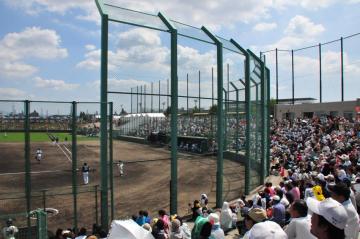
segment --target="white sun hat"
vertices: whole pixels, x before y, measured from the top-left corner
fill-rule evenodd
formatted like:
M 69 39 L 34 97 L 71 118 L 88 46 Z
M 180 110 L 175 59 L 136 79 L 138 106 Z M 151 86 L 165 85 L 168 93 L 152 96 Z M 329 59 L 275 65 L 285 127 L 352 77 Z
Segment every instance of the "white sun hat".
M 309 197 L 306 202 L 308 207 L 312 212 L 322 216 L 330 223 L 336 227 L 343 230 L 345 228 L 346 224 L 348 218 L 346 210 L 342 204 L 331 198 L 328 198 L 322 201 L 319 201 L 313 198 Z

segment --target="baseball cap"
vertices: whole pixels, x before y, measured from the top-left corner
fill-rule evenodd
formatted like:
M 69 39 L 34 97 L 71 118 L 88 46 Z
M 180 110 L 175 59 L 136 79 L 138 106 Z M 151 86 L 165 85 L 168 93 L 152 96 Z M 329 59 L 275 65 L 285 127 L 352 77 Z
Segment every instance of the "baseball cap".
M 347 214 L 346 210 L 340 203 L 335 200 L 331 198 L 328 198 L 322 201 L 321 202 L 313 198 L 309 197 L 306 202 L 309 209 L 313 212 L 324 217 L 327 221 L 336 227 L 342 230 L 345 228 L 347 220 Z
M 276 223 L 272 221 L 266 221 L 264 222 L 258 223 L 253 226 L 249 233 L 249 238 L 252 239 L 274 239 L 272 238 L 281 239 L 287 239 L 288 237 L 287 235 L 280 226 Z
M 325 181 L 325 176 L 321 173 L 320 173 L 315 177 L 321 181 Z
M 280 201 L 281 200 L 279 196 L 277 195 L 276 195 L 271 199 L 274 201 Z
M 253 208 L 248 211 L 248 216 L 256 222 L 261 222 L 265 220 L 266 219 L 267 219 L 266 211 L 264 209 L 260 208 Z

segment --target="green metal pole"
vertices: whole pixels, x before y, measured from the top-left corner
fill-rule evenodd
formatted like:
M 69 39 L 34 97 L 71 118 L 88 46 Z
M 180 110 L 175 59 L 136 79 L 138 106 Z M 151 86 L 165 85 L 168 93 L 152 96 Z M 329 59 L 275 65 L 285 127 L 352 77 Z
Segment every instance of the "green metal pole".
M 265 163 L 266 150 L 265 146 L 266 128 L 266 112 L 265 103 L 266 105 L 265 98 L 265 93 L 266 95 L 265 88 L 265 65 L 260 60 L 261 68 L 261 95 L 261 120 L 262 118 L 261 125 L 261 152 L 261 167 L 260 184 L 264 185 L 265 180 L 265 176 L 266 172 Z
M 279 71 L 278 56 L 278 51 L 276 47 L 275 52 L 275 62 L 276 66 L 275 64 L 276 76 L 276 104 L 280 103 L 279 102 Z
M 227 129 L 227 116 L 228 118 L 227 114 L 228 110 L 227 105 L 228 99 L 228 95 L 225 89 L 223 89 L 224 94 L 225 98 L 225 102 L 224 107 L 225 109 L 223 117 L 224 121 L 224 149 L 226 152 L 227 148 L 228 145 L 227 144 L 228 139 L 227 141 L 228 134 Z
M 167 109 L 169 106 L 169 79 L 167 79 L 167 98 L 166 96 L 167 100 Z
M 270 118 L 271 120 L 270 115 L 270 71 L 267 67 L 266 69 L 267 81 L 266 83 L 267 87 L 267 120 L 268 118 L 267 123 L 267 144 L 266 148 L 267 152 L 266 165 L 267 165 L 266 169 L 267 176 L 269 176 L 270 166 Z
M 343 103 L 344 99 L 344 69 L 343 52 L 343 37 L 340 38 L 341 46 L 341 59 L 340 57 L 341 63 L 341 100 Z
M 158 111 L 160 114 L 161 110 L 160 106 L 161 104 L 161 96 L 160 98 L 161 90 L 161 82 L 159 79 L 159 92 L 158 107 L 159 110 Z
M 144 113 L 146 113 L 146 97 L 147 99 L 146 90 L 146 85 L 144 85 Z
M 245 57 L 245 100 L 246 122 L 246 134 L 245 155 L 246 160 L 245 165 L 245 195 L 249 195 L 250 191 L 251 171 L 250 147 L 250 132 L 251 128 L 250 121 L 251 121 L 250 102 L 251 97 L 250 93 L 250 58 L 249 53 L 238 44 L 235 40 L 231 39 L 231 43 L 243 53 Z
M 170 193 L 170 214 L 177 214 L 177 180 L 178 182 L 177 175 L 177 135 L 178 101 L 178 84 L 177 69 L 178 65 L 177 58 L 177 30 L 172 25 L 166 18 L 166 17 L 159 13 L 159 17 L 165 24 L 169 28 L 171 36 L 171 170 Z
M 217 161 L 216 184 L 216 207 L 221 209 L 223 202 L 223 161 L 224 139 L 224 130 L 223 107 L 223 50 L 223 46 L 221 42 L 209 31 L 204 27 L 201 29 L 213 40 L 217 47 L 217 106 L 218 104 L 217 111 L 217 138 L 218 144 Z
M 246 151 L 245 178 L 245 195 L 249 195 L 250 191 L 251 175 L 251 164 L 250 143 L 251 117 L 251 103 L 250 78 L 250 57 L 247 53 L 245 61 L 245 98 L 246 106 L 245 104 L 246 118 L 246 146 L 245 144 Z
M 217 84 L 218 92 L 218 110 L 217 114 L 218 120 L 217 124 L 218 130 L 218 144 L 217 167 L 217 174 L 216 197 L 216 205 L 218 208 L 222 207 L 223 201 L 222 194 L 223 196 L 223 161 L 224 139 L 224 129 L 223 127 L 224 121 L 222 117 L 223 113 L 223 94 L 222 90 L 223 84 L 223 52 L 222 45 L 219 41 L 217 44 L 217 70 L 218 86 Z
M 151 113 L 153 113 L 153 82 L 151 82 Z
M 72 182 L 73 202 L 73 216 L 74 214 L 73 223 L 73 227 L 77 229 L 78 228 L 78 224 L 77 203 L 77 122 L 76 118 L 77 114 L 77 104 L 74 100 L 72 103 L 72 155 Z
M 199 69 L 198 76 L 199 87 L 198 91 L 199 95 L 198 93 L 199 97 L 198 98 L 199 104 L 199 111 L 200 113 L 201 105 L 201 73 Z
M 230 84 L 229 69 L 229 65 L 227 62 L 227 102 L 226 104 L 227 108 L 227 112 L 229 111 L 229 107 L 230 93 Z
M 239 148 L 238 142 L 240 142 L 239 137 L 239 91 L 240 90 L 236 89 L 236 141 L 237 139 L 236 144 L 236 158 L 238 158 Z
M 294 86 L 295 88 L 294 81 L 294 52 L 295 51 L 291 50 L 292 64 L 292 104 L 295 104 L 295 93 Z
M 137 101 L 136 99 L 137 111 L 135 112 L 139 113 L 139 109 L 138 108 L 139 104 L 138 100 L 139 102 L 139 94 L 138 90 L 139 90 L 137 85 L 136 89 Z
M 43 206 L 43 210 L 46 211 L 46 190 L 42 190 L 42 196 Z
M 133 100 L 132 102 L 133 98 L 133 94 L 132 96 L 133 90 L 133 88 L 131 88 L 131 115 L 133 112 Z
M 101 145 L 100 151 L 101 155 L 100 160 L 101 182 L 101 225 L 103 230 L 108 230 L 108 173 L 107 167 L 108 147 L 107 112 L 108 111 L 107 94 L 108 66 L 108 15 L 102 15 L 101 36 L 101 99 L 101 108 L 100 131 L 100 147 Z
M 322 52 L 321 43 L 319 43 L 319 85 L 320 83 L 319 88 L 320 93 L 319 98 L 321 104 L 322 102 Z
M 187 102 L 187 113 L 189 116 L 189 81 L 188 72 L 187 74 L 187 98 L 186 96 Z
M 143 88 L 141 84 L 140 89 L 140 113 L 143 113 L 142 107 L 143 105 Z
M 30 116 L 29 118 L 30 112 L 30 103 L 27 99 L 24 103 L 25 113 L 24 123 L 25 135 L 25 186 L 26 202 L 27 214 L 29 214 L 31 210 L 31 174 L 30 176 L 31 171 L 30 152 Z M 28 228 L 27 233 L 27 238 L 31 238 L 31 225 L 30 218 L 31 217 L 27 216 L 27 224 Z
M 115 214 L 114 215 L 115 210 L 114 209 L 114 191 L 113 172 L 113 102 L 109 102 L 109 172 L 110 184 L 110 188 L 111 212 L 111 220 L 114 220 Z

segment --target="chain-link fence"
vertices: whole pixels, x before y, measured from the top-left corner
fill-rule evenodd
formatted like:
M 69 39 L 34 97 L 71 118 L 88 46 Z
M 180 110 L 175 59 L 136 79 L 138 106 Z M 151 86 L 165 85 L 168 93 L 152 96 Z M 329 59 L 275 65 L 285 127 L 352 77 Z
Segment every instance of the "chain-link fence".
M 85 227 L 90 229 L 94 223 L 98 223 L 100 200 L 98 196 L 100 177 L 99 157 L 100 152 L 99 131 L 99 119 L 100 104 L 95 102 L 86 103 L 78 102 L 30 101 L 14 101 L 0 100 L 0 107 L 1 133 L 0 140 L 0 156 L 1 160 L 0 179 L 1 188 L 0 207 L 2 217 L 13 217 L 18 227 L 32 229 L 35 225 L 32 219 L 26 216 L 31 212 L 39 208 L 45 210 L 48 215 L 48 230 L 53 231 L 59 227 L 66 228 L 74 228 Z M 89 181 L 85 182 L 83 168 L 84 162 L 89 165 Z

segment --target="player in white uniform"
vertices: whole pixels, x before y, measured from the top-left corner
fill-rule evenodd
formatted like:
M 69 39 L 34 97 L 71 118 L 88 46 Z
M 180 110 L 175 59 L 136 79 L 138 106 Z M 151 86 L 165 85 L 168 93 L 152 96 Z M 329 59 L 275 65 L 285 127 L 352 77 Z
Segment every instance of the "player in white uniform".
M 82 167 L 83 180 L 85 185 L 89 183 L 89 173 L 90 167 L 86 164 L 88 163 L 84 163 L 84 165 Z
M 123 176 L 124 174 L 124 165 L 123 161 L 119 160 L 117 164 L 119 170 L 120 176 Z
M 2 233 L 3 233 L 3 237 L 6 239 L 15 239 L 15 234 L 18 233 L 18 229 L 17 227 L 12 225 L 12 219 L 9 218 L 6 222 L 7 226 L 3 228 Z
M 39 162 L 39 164 L 42 159 L 43 153 L 41 149 L 39 147 L 36 152 L 36 157 L 35 157 L 38 162 Z

